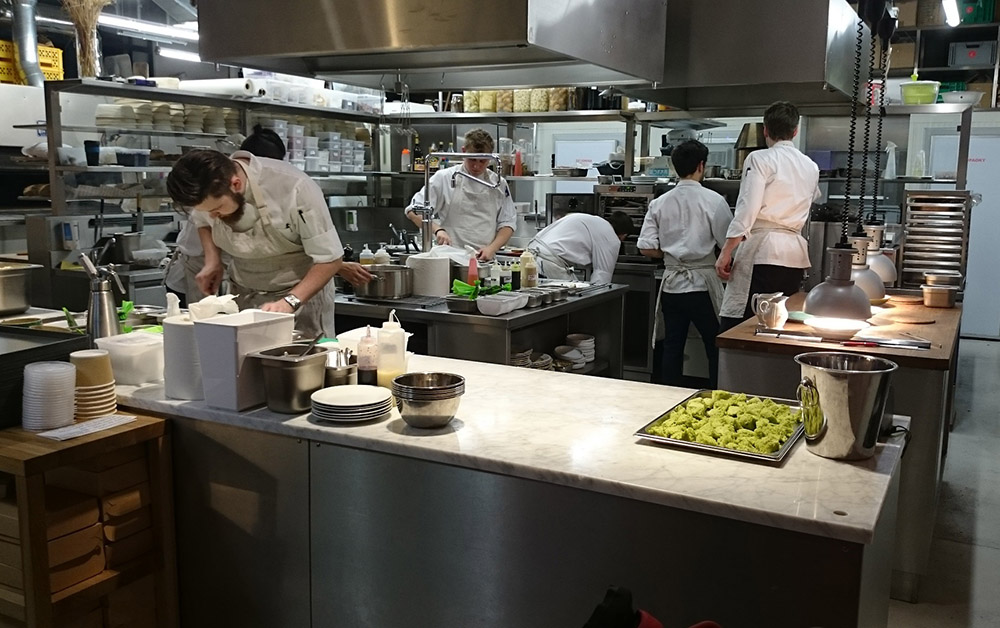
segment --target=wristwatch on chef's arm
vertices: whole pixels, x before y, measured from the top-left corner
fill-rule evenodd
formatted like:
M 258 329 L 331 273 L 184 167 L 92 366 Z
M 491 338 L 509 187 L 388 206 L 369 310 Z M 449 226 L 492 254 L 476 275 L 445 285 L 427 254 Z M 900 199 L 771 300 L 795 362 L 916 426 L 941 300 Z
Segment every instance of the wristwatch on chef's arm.
M 297 312 L 302 306 L 302 301 L 297 297 L 293 294 L 288 294 L 283 297 L 283 300 L 291 307 L 293 312 Z

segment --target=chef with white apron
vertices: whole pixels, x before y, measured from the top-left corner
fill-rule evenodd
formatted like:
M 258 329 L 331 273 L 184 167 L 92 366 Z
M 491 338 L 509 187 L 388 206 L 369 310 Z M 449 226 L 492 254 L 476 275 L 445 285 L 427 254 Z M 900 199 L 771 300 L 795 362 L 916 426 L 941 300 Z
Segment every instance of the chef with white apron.
M 191 212 L 191 219 L 198 227 L 206 253 L 206 268 L 197 277 L 202 290 L 211 294 L 217 277 L 209 251 L 213 249 L 224 251 L 232 257 L 229 269 L 231 280 L 230 292 L 236 295 L 240 309 L 252 308 L 295 313 L 295 327 L 307 337 L 313 337 L 322 332 L 329 336 L 334 334 L 334 308 L 335 286 L 331 279 L 340 266 L 343 249 L 321 190 L 308 176 L 285 162 L 252 156 L 249 152 L 239 151 L 231 155 L 240 175 L 233 179 L 233 193 L 243 196 L 242 212 L 220 209 L 219 201 L 229 197 L 208 197 Z M 232 209 L 232 198 L 222 206 Z
M 528 247 L 537 257 L 540 263 L 539 271 L 546 279 L 575 280 L 576 272 L 586 269 L 591 271 L 589 279 L 594 284 L 608 283 L 612 280 L 622 242 L 629 233 L 633 226 L 630 218 L 622 212 L 616 212 L 618 220 L 614 225 L 603 217 L 581 213 L 571 213 L 559 218 L 542 230 L 529 242 Z
M 480 260 L 490 260 L 509 239 L 516 229 L 516 213 L 507 182 L 501 177 L 487 168 L 489 159 L 463 159 L 461 164 L 440 170 L 431 176 L 427 189 L 423 188 L 415 194 L 406 210 L 407 217 L 419 227 L 422 217 L 413 211 L 423 206 L 425 200 L 429 201 L 437 217 L 432 226 L 437 245 L 470 246 L 478 251 Z M 492 153 L 494 144 L 491 136 L 480 128 L 466 133 L 463 153 Z
M 724 197 L 700 184 L 708 154 L 708 148 L 696 140 L 690 140 L 674 148 L 672 155 L 675 170 L 681 178 L 676 187 L 650 203 L 639 237 L 638 246 L 642 254 L 664 262 L 663 277 L 657 292 L 653 342 L 662 334 L 664 339 L 662 374 L 663 381 L 657 382 L 675 386 L 683 385 L 684 351 L 690 326 L 694 325 L 701 337 L 708 361 L 710 386 L 717 386 L 718 353 L 714 340 L 719 328 L 718 313 L 723 293 L 723 284 L 715 272 L 715 247 L 723 245 L 732 214 Z
M 764 113 L 764 131 L 768 148 L 750 153 L 745 162 L 734 218 L 728 229 L 726 242 L 716 263 L 716 271 L 727 283 L 721 311 L 721 332 L 754 315 L 748 305 L 751 294 L 781 292 L 789 296 L 799 290 L 804 269 L 811 267 L 807 242 L 801 233 L 809 217 L 812 203 L 822 195 L 818 187 L 818 165 L 798 150 L 791 141 L 798 132 L 799 115 L 795 106 L 787 102 L 775 102 Z

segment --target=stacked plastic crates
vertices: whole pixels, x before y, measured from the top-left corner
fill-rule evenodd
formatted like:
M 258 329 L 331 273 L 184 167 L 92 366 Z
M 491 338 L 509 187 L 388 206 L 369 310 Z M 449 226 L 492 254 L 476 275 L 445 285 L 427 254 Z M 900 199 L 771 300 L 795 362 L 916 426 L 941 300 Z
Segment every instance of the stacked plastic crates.
M 17 47 L 15 43 L 8 41 L 0 40 L 0 83 L 15 84 L 26 84 L 25 76 L 17 60 Z M 39 45 L 37 49 L 41 69 L 46 80 L 62 80 L 64 76 L 62 57 L 63 53 L 62 49 L 47 46 Z

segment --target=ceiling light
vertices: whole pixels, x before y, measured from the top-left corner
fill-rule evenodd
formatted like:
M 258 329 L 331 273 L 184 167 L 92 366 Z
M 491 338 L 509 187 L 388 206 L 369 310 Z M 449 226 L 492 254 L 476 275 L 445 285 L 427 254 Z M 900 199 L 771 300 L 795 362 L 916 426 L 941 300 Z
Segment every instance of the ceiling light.
M 157 47 L 156 51 L 161 56 L 169 58 L 194 62 L 202 62 L 199 53 L 171 48 Z
M 192 41 L 198 41 L 199 35 L 197 31 L 189 28 L 183 28 L 135 20 L 102 13 L 97 20 L 100 25 L 148 35 L 156 35 L 177 40 Z
M 960 22 L 960 15 L 957 0 L 942 0 L 942 4 L 944 11 L 946 24 L 952 27 L 958 26 Z

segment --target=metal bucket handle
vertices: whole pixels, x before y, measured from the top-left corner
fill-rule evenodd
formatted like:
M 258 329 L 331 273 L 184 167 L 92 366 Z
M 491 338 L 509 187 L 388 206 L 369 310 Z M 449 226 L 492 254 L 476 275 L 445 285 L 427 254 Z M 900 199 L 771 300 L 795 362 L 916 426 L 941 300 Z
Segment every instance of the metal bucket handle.
M 813 440 L 822 436 L 826 428 L 826 419 L 820 405 L 819 394 L 814 382 L 808 377 L 802 377 L 796 391 L 796 397 L 802 407 L 804 431 L 807 440 Z

